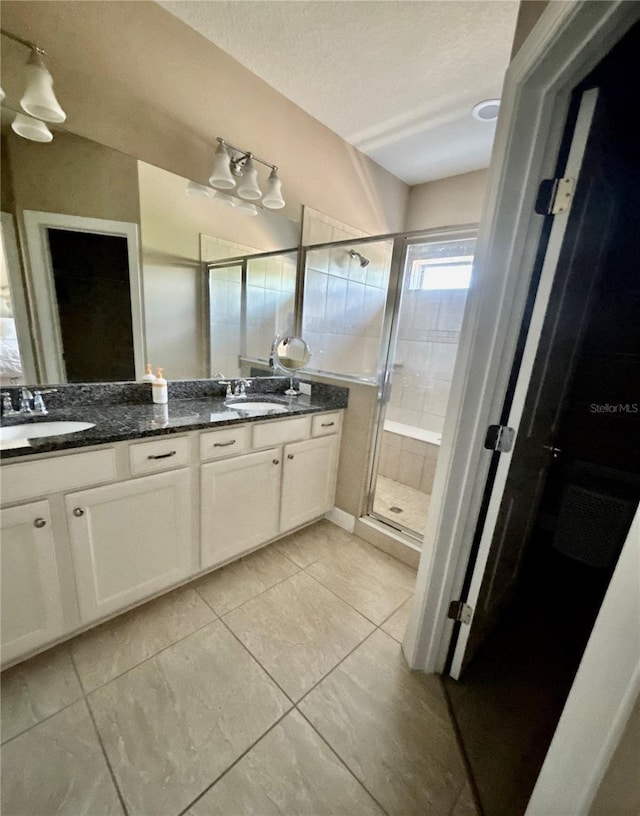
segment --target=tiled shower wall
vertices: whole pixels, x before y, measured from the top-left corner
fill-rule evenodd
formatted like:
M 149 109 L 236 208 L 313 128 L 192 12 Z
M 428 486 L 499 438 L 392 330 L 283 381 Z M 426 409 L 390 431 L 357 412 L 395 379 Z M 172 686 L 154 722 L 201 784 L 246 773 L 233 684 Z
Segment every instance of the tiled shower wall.
M 442 432 L 464 312 L 467 290 L 405 290 L 402 300 L 391 395 L 385 418 L 408 425 L 438 433 Z
M 241 291 L 241 273 L 239 265 L 212 270 L 209 277 L 210 323 L 210 376 L 220 373 L 227 377 L 239 377 L 240 321 Z M 254 248 L 210 236 L 201 233 L 200 240 L 201 262 L 222 260 L 228 258 L 251 254 L 259 252 Z
M 439 446 L 384 430 L 378 466 L 378 474 L 421 491 L 427 494 L 431 494 L 439 450 Z
M 387 241 L 360 245 L 355 239 L 353 245 L 313 250 L 307 252 L 303 315 L 303 334 L 312 352 L 310 367 L 323 371 L 373 380 L 377 378 L 380 341 L 393 242 Z M 338 241 L 362 237 L 365 233 L 330 219 L 308 219 L 305 212 L 305 231 L 310 243 Z M 349 251 L 353 247 L 371 261 L 366 267 L 362 267 L 359 260 L 350 258 Z
M 247 311 L 246 356 L 264 361 L 268 360 L 275 333 L 292 332 L 296 271 L 295 255 L 280 255 L 247 261 Z M 240 376 L 239 358 L 241 347 L 241 271 L 239 266 L 215 268 L 210 274 L 210 344 L 211 374 L 221 373 L 228 377 Z M 258 253 L 256 249 L 209 236 L 201 235 L 201 258 L 210 261 Z
M 268 361 L 275 334 L 292 333 L 294 328 L 294 310 L 296 275 L 296 256 L 289 254 L 254 260 L 249 259 L 247 269 L 247 336 L 246 355 L 251 358 Z
M 361 248 L 371 262 L 363 269 L 357 259 L 350 259 L 348 248 L 340 247 L 308 251 L 307 258 L 303 319 L 303 334 L 310 346 L 313 356 L 309 367 L 333 373 L 375 380 L 377 375 L 380 340 L 388 284 L 391 249 L 391 243 L 368 245 Z

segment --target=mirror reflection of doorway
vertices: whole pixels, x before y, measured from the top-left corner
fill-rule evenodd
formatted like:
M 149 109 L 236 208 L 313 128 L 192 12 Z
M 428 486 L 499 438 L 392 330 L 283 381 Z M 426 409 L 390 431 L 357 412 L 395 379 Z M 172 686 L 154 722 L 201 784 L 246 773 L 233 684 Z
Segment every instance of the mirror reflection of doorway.
M 62 352 L 67 382 L 128 381 L 135 379 L 135 371 L 127 241 L 127 237 L 49 228 L 47 234 L 57 305 Z
M 144 370 L 144 338 L 137 224 L 38 211 L 23 210 L 26 238 L 27 276 L 30 280 L 30 327 L 38 361 L 39 381 L 48 383 L 132 380 L 141 377 Z
M 473 231 L 448 239 L 413 239 L 407 243 L 402 266 L 399 297 L 396 301 L 381 413 L 377 436 L 375 467 L 371 485 L 370 515 L 420 541 L 423 536 L 447 407 L 471 274 L 475 241 Z

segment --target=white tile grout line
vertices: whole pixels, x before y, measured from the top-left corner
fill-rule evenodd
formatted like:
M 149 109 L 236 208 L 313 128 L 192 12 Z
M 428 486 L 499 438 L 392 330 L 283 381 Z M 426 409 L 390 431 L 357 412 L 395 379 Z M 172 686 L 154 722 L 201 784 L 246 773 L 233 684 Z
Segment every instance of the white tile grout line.
M 205 796 L 207 792 L 213 788 L 216 784 L 256 746 L 258 742 L 268 734 L 290 714 L 296 708 L 293 706 L 284 713 L 257 739 L 245 750 L 222 772 L 197 796 L 182 810 L 176 816 L 182 816 L 193 807 L 195 803 Z
M 342 758 L 327 740 L 318 730 L 304 713 L 296 705 L 296 710 L 305 720 L 312 729 L 336 757 L 349 773 L 378 806 L 383 813 L 389 816 L 388 812 L 362 781 Z
M 148 656 L 121 672 L 111 677 L 105 682 L 89 690 L 86 689 L 76 665 L 71 646 L 75 638 L 53 647 L 57 649 L 65 649 L 69 656 L 76 675 L 78 679 L 81 695 L 72 702 L 24 729 L 1 743 L 5 745 L 17 738 L 38 725 L 48 720 L 77 703 L 80 699 L 85 698 L 117 679 L 125 675 L 130 671 L 147 662 L 168 649 L 184 640 L 207 626 L 211 625 L 218 620 L 224 623 L 226 628 L 239 640 L 240 640 L 230 628 L 223 619 L 224 616 L 241 607 L 297 574 L 293 573 L 261 591 L 251 598 L 247 600 L 220 616 L 200 593 L 196 587 L 192 584 L 188 584 L 183 588 L 192 588 L 215 617 L 214 619 L 199 626 Z M 360 645 L 377 629 L 381 629 L 384 625 L 399 609 L 411 596 L 401 602 L 399 606 L 393 610 L 387 618 L 379 624 L 377 624 L 322 583 L 312 575 L 306 572 L 306 568 L 298 568 L 298 572 L 304 572 L 313 580 L 368 621 L 375 627 L 366 637 L 345 656 L 346 657 Z M 278 687 L 281 688 L 277 682 L 271 676 L 256 657 L 250 651 L 242 641 L 240 641 L 244 647 L 269 676 Z M 342 662 L 343 658 L 317 682 L 319 683 Z M 291 699 L 289 695 L 282 689 L 281 689 L 289 699 Z M 383 632 L 395 640 L 387 631 Z M 82 633 L 78 637 L 84 636 L 89 633 Z M 118 621 L 115 617 L 112 621 Z M 309 692 L 305 692 L 305 696 Z M 295 705 L 294 701 L 291 702 Z
M 88 698 L 91 694 L 184 640 L 207 626 L 220 621 L 291 703 L 291 707 L 268 729 L 256 740 L 196 798 L 178 815 L 181 816 L 188 810 L 254 747 L 267 734 L 293 710 L 298 711 L 349 772 L 385 813 L 386 811 L 322 735 L 317 730 L 298 707 L 305 698 L 378 630 L 396 642 L 394 638 L 381 628 L 411 596 L 403 600 L 381 623 L 377 624 L 307 572 L 307 568 L 330 555 L 323 556 L 302 568 L 274 547 L 281 555 L 297 567 L 297 571 L 279 581 L 220 616 L 194 586 L 197 580 L 185 586 L 193 589 L 214 615 L 214 619 L 198 627 L 181 637 L 90 691 L 86 691 L 70 647 L 71 640 L 66 647 L 82 693 L 81 697 L 6 741 L 6 744 L 83 699 L 89 713 L 94 729 L 125 816 L 129 816 L 127 808 L 94 718 Z M 295 702 L 223 619 L 225 615 L 235 610 L 299 573 L 304 572 L 309 577 L 372 624 L 374 628 Z
M 60 713 L 68 709 L 82 699 L 86 699 L 96 691 L 103 688 L 113 681 L 122 677 L 129 672 L 149 661 L 158 655 L 181 642 L 197 632 L 221 620 L 217 615 L 213 619 L 197 627 L 188 633 L 173 641 L 142 660 L 126 669 L 95 688 L 88 691 L 85 688 L 80 677 L 70 646 L 73 640 L 57 646 L 54 648 L 59 648 L 63 647 L 67 649 L 71 662 L 78 680 L 81 695 L 72 702 L 62 707 L 52 714 L 45 717 L 21 731 L 2 743 L 2 747 L 10 742 Z
M 107 753 L 92 710 L 85 693 L 82 700 L 89 715 L 99 745 L 101 750 L 110 776 L 122 809 L 124 816 L 128 816 L 128 809 Z M 70 649 L 69 654 L 72 666 L 82 690 L 84 689 L 74 658 Z
M 261 590 L 251 597 L 243 601 L 236 606 L 229 609 L 222 613 L 218 613 L 205 597 L 195 585 L 189 584 L 187 586 L 192 587 L 197 594 L 218 618 L 221 619 L 228 614 L 239 609 L 251 601 L 267 592 L 271 589 L 287 580 L 303 570 L 299 567 L 297 567 L 297 571 L 277 580 L 276 582 Z M 195 583 L 201 579 L 197 579 Z

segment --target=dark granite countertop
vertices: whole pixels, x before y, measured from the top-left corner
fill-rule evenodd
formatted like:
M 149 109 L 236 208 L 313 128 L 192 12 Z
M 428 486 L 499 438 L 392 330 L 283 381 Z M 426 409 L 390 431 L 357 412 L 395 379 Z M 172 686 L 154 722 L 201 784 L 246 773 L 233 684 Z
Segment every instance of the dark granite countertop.
M 312 398 L 306 396 L 288 397 L 282 393 L 249 393 L 245 402 L 271 402 L 287 411 L 271 414 L 257 413 L 243 409 L 243 400 L 231 400 L 215 395 L 192 398 L 170 398 L 167 405 L 155 405 L 150 402 L 145 403 L 101 404 L 90 400 L 86 405 L 77 403 L 50 408 L 47 417 L 14 417 L 3 419 L 2 426 L 8 426 L 27 422 L 40 423 L 66 421 L 92 422 L 95 427 L 76 433 L 30 439 L 27 447 L 0 447 L 0 457 L 4 460 L 36 454 L 105 444 L 126 440 L 133 440 L 249 422 L 260 422 L 287 418 L 291 416 L 321 412 L 347 407 L 348 389 L 334 389 L 332 394 L 314 394 Z

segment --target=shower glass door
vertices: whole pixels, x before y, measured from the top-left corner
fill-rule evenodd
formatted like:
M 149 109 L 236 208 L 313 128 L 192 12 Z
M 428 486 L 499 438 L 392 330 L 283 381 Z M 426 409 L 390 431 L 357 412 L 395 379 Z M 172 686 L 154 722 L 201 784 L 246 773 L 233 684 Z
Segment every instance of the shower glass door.
M 386 365 L 369 498 L 369 514 L 420 541 L 424 531 L 458 346 L 472 267 L 476 230 L 467 230 L 446 236 L 405 238 L 391 327 L 391 337 Z

